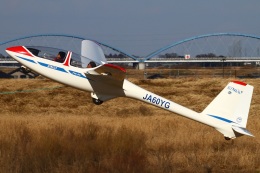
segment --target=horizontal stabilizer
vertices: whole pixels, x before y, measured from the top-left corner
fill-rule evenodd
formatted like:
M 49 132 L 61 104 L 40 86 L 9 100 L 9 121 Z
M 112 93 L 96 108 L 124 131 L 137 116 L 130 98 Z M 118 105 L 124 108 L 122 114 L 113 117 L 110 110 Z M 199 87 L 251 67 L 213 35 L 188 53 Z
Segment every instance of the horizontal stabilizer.
M 245 128 L 236 126 L 233 125 L 232 128 L 235 132 L 245 135 L 251 136 L 254 137 L 254 135 Z

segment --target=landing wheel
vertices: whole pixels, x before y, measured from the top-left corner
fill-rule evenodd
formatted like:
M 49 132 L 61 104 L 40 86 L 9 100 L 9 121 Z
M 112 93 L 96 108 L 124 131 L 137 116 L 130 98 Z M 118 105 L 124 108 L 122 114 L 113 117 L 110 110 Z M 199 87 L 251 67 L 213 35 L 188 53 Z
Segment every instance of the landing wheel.
M 97 105 L 100 105 L 104 102 L 98 99 L 92 98 L 93 103 Z
M 27 73 L 31 72 L 31 70 L 23 66 L 21 66 L 20 69 L 23 73 L 27 74 Z

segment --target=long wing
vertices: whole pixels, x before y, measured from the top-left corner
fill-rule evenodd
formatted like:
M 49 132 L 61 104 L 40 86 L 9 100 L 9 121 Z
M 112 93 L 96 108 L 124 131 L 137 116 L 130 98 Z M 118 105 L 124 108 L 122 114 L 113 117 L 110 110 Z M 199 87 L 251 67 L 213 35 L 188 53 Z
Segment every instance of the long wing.
M 113 98 L 120 97 L 125 95 L 123 88 L 124 81 L 126 74 L 126 70 L 123 68 L 115 65 L 109 64 L 105 64 L 103 65 L 88 71 L 85 74 L 88 79 L 90 84 L 92 87 L 94 92 L 92 92 L 92 98 L 98 99 L 104 101 L 109 100 Z
M 90 61 L 91 60 L 98 63 L 99 64 L 103 64 L 107 62 L 107 61 L 104 54 L 102 49 L 99 44 L 93 41 L 89 40 L 83 40 L 81 46 L 81 53 L 82 57 L 81 58 L 83 68 L 84 66 L 85 68 Z
M 87 78 L 93 81 L 97 81 L 100 83 L 105 83 L 113 86 L 122 88 L 123 87 L 123 83 L 126 75 L 126 71 L 124 68 L 111 64 L 105 64 L 101 66 L 92 70 L 86 72 L 85 74 Z

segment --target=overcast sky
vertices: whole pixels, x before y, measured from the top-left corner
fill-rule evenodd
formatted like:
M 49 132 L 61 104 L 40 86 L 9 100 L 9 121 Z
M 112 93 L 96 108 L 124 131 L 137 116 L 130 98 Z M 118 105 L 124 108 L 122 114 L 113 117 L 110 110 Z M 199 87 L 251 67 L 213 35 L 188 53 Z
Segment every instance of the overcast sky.
M 260 0 L 127 0 L 31 0 L 1 0 L 0 11 L 0 42 L 5 41 L 19 37 L 37 34 L 66 34 L 90 38 L 110 45 L 132 54 L 141 55 L 145 55 L 171 43 L 195 36 L 212 33 L 227 32 L 231 32 L 248 34 L 260 36 L 260 24 L 259 20 L 260 14 Z

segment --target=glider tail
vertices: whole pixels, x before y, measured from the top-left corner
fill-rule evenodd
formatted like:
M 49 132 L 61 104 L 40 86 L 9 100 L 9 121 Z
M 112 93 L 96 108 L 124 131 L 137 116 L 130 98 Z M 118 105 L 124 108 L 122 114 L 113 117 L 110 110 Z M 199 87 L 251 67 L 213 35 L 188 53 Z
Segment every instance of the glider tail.
M 247 121 L 251 102 L 253 91 L 253 86 L 247 84 L 243 82 L 237 81 L 231 81 L 220 93 L 205 109 L 202 113 L 204 114 L 223 121 L 230 124 L 233 131 L 234 131 L 235 137 L 243 135 L 246 135 L 253 136 L 246 128 Z M 230 136 L 225 134 L 226 132 L 222 128 L 216 129 L 226 136 Z

